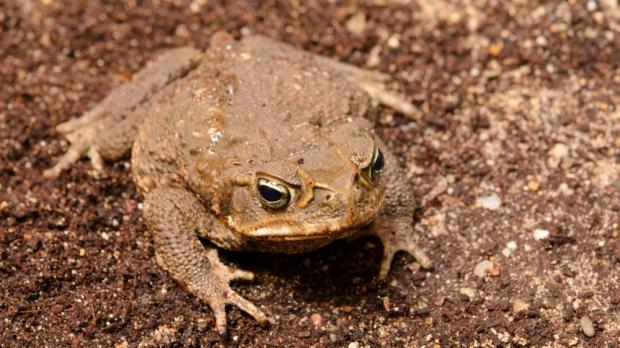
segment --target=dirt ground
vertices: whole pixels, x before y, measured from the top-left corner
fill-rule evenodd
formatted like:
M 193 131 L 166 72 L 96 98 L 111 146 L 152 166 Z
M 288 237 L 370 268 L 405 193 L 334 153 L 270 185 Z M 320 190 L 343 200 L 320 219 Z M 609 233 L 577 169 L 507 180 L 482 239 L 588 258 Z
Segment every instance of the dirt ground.
M 560 1 L 494 0 L 337 2 L 333 1 L 267 1 L 262 3 L 229 1 L 118 1 L 0 0 L 0 347 L 136 346 L 141 342 L 164 346 L 343 346 L 347 347 L 548 346 L 619 347 L 620 343 L 620 8 L 616 0 Z M 449 182 L 449 190 L 418 215 L 417 230 L 436 268 L 424 272 L 413 258 L 399 253 L 386 283 L 376 281 L 382 245 L 375 239 L 337 242 L 314 253 L 292 256 L 221 252 L 227 262 L 256 273 L 256 282 L 235 284 L 236 290 L 278 319 L 271 328 L 263 328 L 236 307 L 229 310 L 229 334 L 221 338 L 214 330 L 211 309 L 183 290 L 156 265 L 127 160 L 107 165 L 104 176 L 95 178 L 86 159 L 53 181 L 40 175 L 68 148 L 53 126 L 83 113 L 163 49 L 189 44 L 205 49 L 212 34 L 221 29 L 235 34 L 261 33 L 327 56 L 394 75 L 392 88 L 400 90 L 421 109 L 423 122 L 414 122 L 385 108 L 378 108 L 377 130 L 410 173 L 409 188 L 421 198 L 441 176 Z

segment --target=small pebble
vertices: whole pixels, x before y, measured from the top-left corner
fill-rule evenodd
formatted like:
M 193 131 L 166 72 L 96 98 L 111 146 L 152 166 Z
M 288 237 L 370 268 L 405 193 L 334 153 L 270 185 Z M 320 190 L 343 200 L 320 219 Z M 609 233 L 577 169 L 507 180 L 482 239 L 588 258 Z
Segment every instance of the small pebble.
M 175 35 L 179 37 L 188 37 L 190 34 L 190 32 L 188 28 L 185 24 L 180 24 L 175 30 Z
M 492 195 L 477 198 L 476 203 L 477 205 L 489 210 L 498 210 L 501 205 L 501 201 L 500 197 L 496 194 L 492 194 Z
M 366 16 L 363 12 L 359 12 L 354 15 L 346 22 L 346 26 L 347 30 L 353 34 L 358 35 L 362 34 L 365 29 L 366 25 Z
M 321 326 L 323 322 L 323 318 L 322 318 L 321 314 L 317 313 L 313 313 L 310 318 L 314 326 L 317 327 Z
M 381 45 L 377 45 L 373 47 L 369 53 L 369 55 L 366 64 L 367 67 L 372 68 L 376 67 L 380 64 L 381 60 L 380 56 L 381 50 Z
M 494 267 L 493 263 L 492 262 L 488 260 L 484 260 L 479 263 L 475 266 L 474 273 L 477 277 L 482 278 L 487 274 L 490 269 Z
M 542 46 L 546 46 L 548 42 L 546 38 L 544 36 L 540 35 L 535 40 L 537 45 Z
M 190 4 L 190 9 L 193 13 L 197 13 L 200 12 L 204 3 L 204 1 L 196 0 Z
M 499 56 L 501 53 L 503 49 L 503 43 L 499 42 L 492 44 L 489 46 L 488 53 L 493 56 Z
M 494 266 L 488 270 L 488 274 L 493 277 L 497 277 L 501 274 L 501 270 L 499 266 Z
M 558 143 L 551 149 L 550 154 L 553 157 L 557 160 L 564 159 L 562 158 L 568 157 L 569 153 L 569 149 L 568 148 L 565 144 L 559 143 Z
M 398 48 L 400 45 L 400 39 L 399 35 L 395 34 L 391 36 L 390 36 L 387 42 L 388 47 L 393 48 Z
M 505 257 L 509 257 L 512 253 L 513 252 L 517 249 L 517 245 L 515 241 L 509 241 L 504 249 L 502 249 L 502 253 Z
M 529 304 L 519 299 L 517 299 L 513 301 L 513 303 L 512 308 L 513 312 L 520 312 L 529 309 Z
M 360 346 L 358 342 L 351 342 L 348 346 L 348 348 L 359 348 Z
M 471 299 L 475 298 L 476 293 L 474 289 L 468 287 L 464 287 L 459 289 L 459 293 L 465 295 Z
M 344 306 L 340 308 L 341 311 L 345 313 L 349 313 L 354 309 L 350 306 Z
M 585 316 L 581 318 L 579 322 L 582 330 L 584 334 L 588 337 L 593 337 L 595 334 L 595 330 L 593 324 L 591 320 L 588 316 Z
M 535 230 L 534 231 L 533 236 L 535 240 L 540 240 L 548 238 L 550 233 L 548 230 L 544 229 L 537 229 Z

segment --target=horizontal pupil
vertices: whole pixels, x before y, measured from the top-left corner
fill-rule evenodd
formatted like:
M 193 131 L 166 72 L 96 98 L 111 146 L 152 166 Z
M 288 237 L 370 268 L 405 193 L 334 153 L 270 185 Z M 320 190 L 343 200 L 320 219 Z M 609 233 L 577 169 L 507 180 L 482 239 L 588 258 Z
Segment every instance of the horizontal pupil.
M 269 186 L 265 185 L 259 185 L 258 190 L 262 197 L 267 201 L 272 202 L 276 202 L 282 199 L 283 197 L 283 193 Z

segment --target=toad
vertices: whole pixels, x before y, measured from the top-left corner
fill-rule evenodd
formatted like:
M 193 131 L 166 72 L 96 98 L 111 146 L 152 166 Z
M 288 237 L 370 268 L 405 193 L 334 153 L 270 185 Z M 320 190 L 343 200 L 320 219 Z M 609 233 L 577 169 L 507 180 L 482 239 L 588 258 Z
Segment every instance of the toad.
M 235 305 L 263 324 L 270 322 L 270 317 L 232 289 L 229 284 L 233 280 L 253 280 L 253 273 L 224 265 L 218 257 L 217 247 L 231 250 L 299 253 L 317 249 L 335 240 L 370 232 L 379 237 L 384 249 L 378 277 L 386 278 L 395 252 L 403 250 L 413 255 L 423 267 L 429 268 L 432 262 L 416 244 L 413 223 L 415 200 L 396 159 L 377 136 L 368 117 L 369 103 L 373 99 L 408 115 L 417 110 L 402 98 L 385 90 L 386 76 L 303 51 L 262 36 L 249 36 L 237 41 L 225 33 L 216 33 L 206 53 L 187 47 L 172 49 L 159 56 L 81 117 L 59 125 L 57 129 L 72 145 L 53 167 L 44 172 L 45 177 L 54 177 L 86 155 L 97 172 L 103 170 L 104 162 L 117 160 L 130 154 L 133 179 L 144 199 L 143 213 L 154 240 L 157 263 L 190 292 L 209 305 L 214 312 L 216 329 L 223 334 L 226 329 L 226 305 Z M 203 246 L 200 238 L 209 240 L 211 246 Z

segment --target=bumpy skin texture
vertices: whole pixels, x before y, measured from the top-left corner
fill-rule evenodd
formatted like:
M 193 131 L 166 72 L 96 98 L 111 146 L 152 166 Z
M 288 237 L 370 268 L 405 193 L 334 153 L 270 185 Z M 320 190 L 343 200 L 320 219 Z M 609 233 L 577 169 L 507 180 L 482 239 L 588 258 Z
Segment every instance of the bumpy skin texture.
M 394 157 L 374 134 L 371 123 L 365 118 L 370 96 L 403 112 L 410 112 L 413 107 L 384 89 L 385 76 L 302 51 L 260 36 L 249 36 L 238 42 L 226 34 L 218 33 L 213 37 L 211 46 L 205 54 L 191 48 L 179 48 L 164 54 L 81 118 L 58 127 L 73 144 L 68 152 L 46 175 L 55 176 L 85 154 L 89 155 L 96 169 L 101 169 L 103 159 L 114 160 L 131 150 L 134 180 L 145 198 L 144 213 L 155 241 L 157 262 L 188 290 L 210 305 L 214 312 L 218 331 L 226 332 L 225 304 L 232 304 L 247 312 L 261 323 L 269 323 L 268 317 L 251 303 L 237 295 L 229 286 L 230 280 L 254 278 L 251 273 L 230 268 L 219 262 L 216 249 L 202 246 L 200 236 L 220 247 L 229 249 L 295 253 L 316 249 L 332 241 L 357 234 L 366 224 L 381 239 L 385 252 L 378 277 L 386 278 L 394 254 L 401 249 L 413 254 L 425 268 L 432 263 L 414 241 L 413 222 L 414 198 L 403 181 L 403 174 Z M 261 199 L 258 184 L 266 181 L 284 189 L 289 198 L 284 206 L 275 208 Z M 384 157 L 384 167 L 378 166 L 381 151 Z

